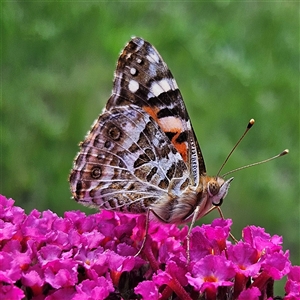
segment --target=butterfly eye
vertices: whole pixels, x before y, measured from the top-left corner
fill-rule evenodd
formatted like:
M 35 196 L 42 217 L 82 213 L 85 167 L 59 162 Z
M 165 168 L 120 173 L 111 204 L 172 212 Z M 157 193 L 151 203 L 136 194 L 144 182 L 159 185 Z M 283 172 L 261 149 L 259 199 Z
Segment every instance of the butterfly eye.
M 220 187 L 218 183 L 214 180 L 211 180 L 208 184 L 208 194 L 209 192 L 210 196 L 214 196 L 217 195 L 220 189 Z

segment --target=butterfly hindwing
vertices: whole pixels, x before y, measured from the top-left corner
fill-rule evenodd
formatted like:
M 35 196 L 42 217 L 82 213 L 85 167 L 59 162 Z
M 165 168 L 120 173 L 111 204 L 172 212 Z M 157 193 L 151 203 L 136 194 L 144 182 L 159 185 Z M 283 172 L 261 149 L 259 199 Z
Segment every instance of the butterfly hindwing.
M 83 204 L 96 206 L 103 209 L 137 213 L 145 212 L 148 206 L 163 198 L 168 199 L 168 189 L 172 189 L 172 193 L 180 195 L 182 191 L 189 183 L 189 173 L 180 155 L 154 120 L 140 108 L 134 105 L 113 108 L 100 115 L 97 121 L 81 146 L 81 150 L 75 162 L 70 178 L 71 188 L 77 200 Z

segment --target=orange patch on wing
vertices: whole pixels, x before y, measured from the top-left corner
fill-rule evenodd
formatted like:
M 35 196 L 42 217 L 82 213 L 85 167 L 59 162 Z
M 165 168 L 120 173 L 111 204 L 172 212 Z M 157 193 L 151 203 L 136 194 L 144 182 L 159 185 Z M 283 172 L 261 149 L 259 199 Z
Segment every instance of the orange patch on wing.
M 187 145 L 184 141 L 184 143 L 180 143 L 176 142 L 176 140 L 181 132 L 184 130 L 182 122 L 177 119 L 179 118 L 173 117 L 167 117 L 160 119 L 158 119 L 157 114 L 160 110 L 160 108 L 156 107 L 142 106 L 143 110 L 153 118 L 159 125 L 164 132 L 172 132 L 175 134 L 172 139 L 171 141 L 174 146 L 176 149 L 180 154 L 185 162 L 187 162 Z
M 177 132 L 176 133 L 172 139 L 172 142 L 177 151 L 180 153 L 185 163 L 186 161 L 187 163 L 187 146 L 185 142 L 184 143 L 180 143 L 176 142 L 177 137 L 178 137 L 181 132 L 179 131 L 175 131 L 173 132 Z
M 158 113 L 160 109 L 157 107 L 152 107 L 152 108 L 148 106 L 142 106 L 142 109 L 148 114 L 158 123 L 159 123 L 158 120 L 157 113 Z

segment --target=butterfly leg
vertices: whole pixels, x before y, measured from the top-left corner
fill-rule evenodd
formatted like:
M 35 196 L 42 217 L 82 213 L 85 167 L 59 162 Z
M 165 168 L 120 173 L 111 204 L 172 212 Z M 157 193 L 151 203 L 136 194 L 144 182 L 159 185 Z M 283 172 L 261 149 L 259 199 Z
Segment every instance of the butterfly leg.
M 195 223 L 198 218 L 199 210 L 200 210 L 200 206 L 197 206 L 194 211 L 193 216 L 191 223 L 189 227 L 188 233 L 186 238 L 187 242 L 187 264 L 189 264 L 190 260 L 190 239 L 191 231 Z
M 148 209 L 147 212 L 146 216 L 145 231 L 145 235 L 143 239 L 142 244 L 139 250 L 138 251 L 134 256 L 135 257 L 137 257 L 142 251 L 145 245 L 148 234 L 149 225 L 149 221 L 150 213 L 151 209 Z

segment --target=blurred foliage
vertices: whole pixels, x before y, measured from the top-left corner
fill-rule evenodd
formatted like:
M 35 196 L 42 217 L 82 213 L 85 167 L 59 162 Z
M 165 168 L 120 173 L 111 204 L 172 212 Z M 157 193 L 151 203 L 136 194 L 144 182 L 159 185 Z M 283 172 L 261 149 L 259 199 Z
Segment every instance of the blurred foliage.
M 35 208 L 39 210 L 49 209 L 61 215 L 67 210 L 83 208 L 71 199 L 67 178 L 74 158 L 78 150 L 78 145 L 110 96 L 114 69 L 119 53 L 132 35 L 140 36 L 151 42 L 159 51 L 172 71 L 182 92 L 204 155 L 208 171 L 211 175 L 215 174 L 226 156 L 243 131 L 250 118 L 255 118 L 257 123 L 227 163 L 224 172 L 249 163 L 270 157 L 286 148 L 290 149 L 289 155 L 264 165 L 248 169 L 235 174 L 235 179 L 223 206 L 225 216 L 234 219 L 233 232 L 238 238 L 243 227 L 251 223 L 266 228 L 267 232 L 284 236 L 284 246 L 291 250 L 293 264 L 300 264 L 299 253 L 299 63 L 299 3 L 287 2 L 162 2 L 88 2 L 73 3 L 55 2 L 2 2 L 2 91 L 1 116 L 1 193 L 16 200 L 16 204 L 29 211 Z M 218 215 L 212 213 L 202 221 L 209 222 Z

